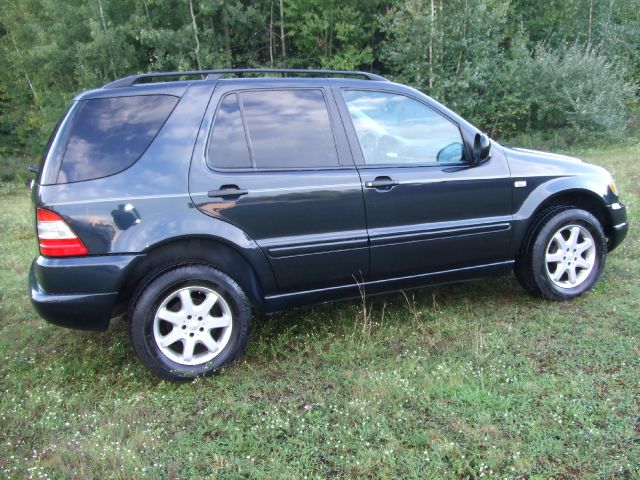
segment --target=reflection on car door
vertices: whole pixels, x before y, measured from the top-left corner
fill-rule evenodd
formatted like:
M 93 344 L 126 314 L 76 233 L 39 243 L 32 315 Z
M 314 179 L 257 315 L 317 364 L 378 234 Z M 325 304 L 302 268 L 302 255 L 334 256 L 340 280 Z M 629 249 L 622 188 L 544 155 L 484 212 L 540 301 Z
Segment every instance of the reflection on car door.
M 500 151 L 495 151 L 491 159 L 474 167 L 467 162 L 459 128 L 447 118 L 415 98 L 395 93 L 366 90 L 336 90 L 336 96 L 352 147 L 360 163 L 358 167 L 363 185 L 368 232 L 370 240 L 370 275 L 372 279 L 398 277 L 494 263 L 506 260 L 510 238 L 510 214 L 511 192 L 509 172 L 505 157 Z
M 281 292 L 308 290 L 328 286 L 353 283 L 355 278 L 367 275 L 369 266 L 368 243 L 364 214 L 364 204 L 359 176 L 352 159 L 344 132 L 334 125 L 337 114 L 333 97 L 319 81 L 317 86 L 309 82 L 305 88 L 283 87 L 281 82 L 277 89 L 240 89 L 232 83 L 221 82 L 211 102 L 213 106 L 207 117 L 213 122 L 212 133 L 207 147 L 207 136 L 199 137 L 190 174 L 190 191 L 195 205 L 204 212 L 239 227 L 263 249 L 271 265 Z

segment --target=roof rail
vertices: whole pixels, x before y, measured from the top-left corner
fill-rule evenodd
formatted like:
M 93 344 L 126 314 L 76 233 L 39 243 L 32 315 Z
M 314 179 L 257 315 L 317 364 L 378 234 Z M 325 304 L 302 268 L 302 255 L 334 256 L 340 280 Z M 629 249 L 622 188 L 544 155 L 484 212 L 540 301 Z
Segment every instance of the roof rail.
M 260 68 L 250 69 L 231 69 L 209 70 L 201 70 L 166 72 L 159 72 L 138 74 L 125 77 L 106 84 L 101 88 L 114 88 L 129 87 L 135 85 L 139 80 L 146 79 L 168 77 L 197 76 L 206 76 L 207 79 L 219 79 L 229 74 L 237 75 L 252 74 L 280 74 L 284 76 L 292 75 L 333 76 L 357 76 L 364 77 L 369 80 L 384 81 L 388 81 L 386 78 L 372 73 L 360 71 L 336 70 L 293 69 Z

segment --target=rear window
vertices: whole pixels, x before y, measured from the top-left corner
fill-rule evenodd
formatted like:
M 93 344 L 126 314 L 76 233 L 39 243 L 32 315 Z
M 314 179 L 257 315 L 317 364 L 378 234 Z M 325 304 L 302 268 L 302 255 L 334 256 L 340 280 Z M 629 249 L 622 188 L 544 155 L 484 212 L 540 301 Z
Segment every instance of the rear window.
M 93 179 L 108 176 L 124 170 L 137 161 L 152 141 L 176 105 L 178 98 L 166 95 L 151 95 L 145 96 L 118 97 L 82 100 L 74 112 L 68 135 L 68 141 L 57 177 L 58 184 Z
M 267 169 L 330 168 L 340 166 L 328 111 L 323 92 L 319 89 L 292 89 L 282 90 L 246 91 L 227 95 L 219 105 L 213 127 L 206 161 L 214 168 Z

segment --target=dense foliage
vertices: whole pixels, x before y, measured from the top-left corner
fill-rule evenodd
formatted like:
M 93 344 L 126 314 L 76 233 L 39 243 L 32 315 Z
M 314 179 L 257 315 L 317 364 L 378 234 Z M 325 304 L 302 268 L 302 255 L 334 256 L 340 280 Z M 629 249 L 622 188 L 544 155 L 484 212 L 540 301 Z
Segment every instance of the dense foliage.
M 532 133 L 562 138 L 564 143 L 622 136 L 634 127 L 640 66 L 640 12 L 636 0 L 601 1 L 585 0 L 356 0 L 349 2 L 330 0 L 4 0 L 0 9 L 0 49 L 3 67 L 0 71 L 0 153 L 8 165 L 10 155 L 26 151 L 35 153 L 41 150 L 53 126 L 75 93 L 99 86 L 118 77 L 137 72 L 183 69 L 255 66 L 357 69 L 374 71 L 412 85 L 443 102 L 499 139 Z

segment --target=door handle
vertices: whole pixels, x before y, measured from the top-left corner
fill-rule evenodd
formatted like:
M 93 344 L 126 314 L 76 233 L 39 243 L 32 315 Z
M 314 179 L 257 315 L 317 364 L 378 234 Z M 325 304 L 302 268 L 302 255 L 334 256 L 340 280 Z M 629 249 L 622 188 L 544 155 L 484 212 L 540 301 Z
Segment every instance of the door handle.
M 235 185 L 223 185 L 220 189 L 216 190 L 211 190 L 207 192 L 208 197 L 219 197 L 223 198 L 228 197 L 238 197 L 244 195 L 248 195 L 249 191 L 245 189 L 240 189 Z
M 399 185 L 399 182 L 393 180 L 389 177 L 384 176 L 382 177 L 376 177 L 374 181 L 370 181 L 365 183 L 365 188 L 384 189 L 390 189 L 395 186 Z

